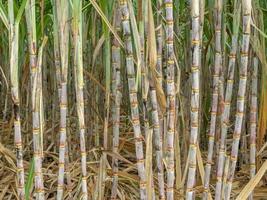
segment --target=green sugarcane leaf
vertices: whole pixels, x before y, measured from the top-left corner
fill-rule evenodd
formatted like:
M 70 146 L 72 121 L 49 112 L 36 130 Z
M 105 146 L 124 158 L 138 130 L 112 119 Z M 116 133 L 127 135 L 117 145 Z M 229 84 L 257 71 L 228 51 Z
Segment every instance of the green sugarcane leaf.
M 18 11 L 15 21 L 16 24 L 19 24 L 20 21 L 23 13 L 26 5 L 28 1 L 29 0 L 23 0 L 23 1 Z
M 30 200 L 30 193 L 33 185 L 34 173 L 34 159 L 32 158 L 30 165 L 29 171 L 28 178 L 26 182 L 25 189 L 25 196 L 26 200 Z
M 7 29 L 9 29 L 9 26 L 8 17 L 3 5 L 1 1 L 0 4 L 0 17 L 2 20 Z

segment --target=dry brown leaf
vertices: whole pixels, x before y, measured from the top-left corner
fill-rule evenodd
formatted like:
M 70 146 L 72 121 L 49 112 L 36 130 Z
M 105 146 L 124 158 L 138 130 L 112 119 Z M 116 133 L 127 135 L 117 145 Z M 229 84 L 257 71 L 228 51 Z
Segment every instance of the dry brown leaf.
M 265 173 L 267 169 L 267 160 L 266 160 L 261 167 L 254 177 L 251 179 L 250 180 L 247 184 L 239 194 L 236 199 L 237 200 L 242 200 L 247 199 L 247 198 L 253 190 L 257 185 Z

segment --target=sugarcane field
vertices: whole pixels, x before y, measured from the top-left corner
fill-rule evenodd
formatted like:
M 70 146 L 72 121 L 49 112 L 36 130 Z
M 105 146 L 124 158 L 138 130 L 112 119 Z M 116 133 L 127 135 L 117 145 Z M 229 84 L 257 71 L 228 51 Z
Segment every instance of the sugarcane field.
M 267 200 L 267 0 L 0 0 L 0 200 Z

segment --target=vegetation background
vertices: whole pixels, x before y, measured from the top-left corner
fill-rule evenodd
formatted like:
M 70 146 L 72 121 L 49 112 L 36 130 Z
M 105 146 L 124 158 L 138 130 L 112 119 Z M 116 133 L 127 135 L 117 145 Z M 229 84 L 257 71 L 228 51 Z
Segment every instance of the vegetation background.
M 266 49 L 267 27 L 267 1 L 262 0 L 0 0 L 0 178 L 0 199 L 35 199 L 39 200 L 46 199 L 162 199 L 172 200 L 181 199 L 240 199 L 267 199 L 267 151 L 266 147 L 267 105 L 267 76 Z

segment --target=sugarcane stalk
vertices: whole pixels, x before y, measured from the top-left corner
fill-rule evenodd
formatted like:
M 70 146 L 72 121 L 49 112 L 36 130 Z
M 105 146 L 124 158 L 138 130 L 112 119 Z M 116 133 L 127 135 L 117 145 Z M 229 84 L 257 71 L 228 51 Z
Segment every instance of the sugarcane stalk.
M 165 198 L 164 181 L 164 177 L 163 158 L 163 152 L 161 128 L 160 127 L 158 103 L 156 94 L 156 90 L 153 86 L 153 84 L 150 84 L 150 96 L 152 107 L 152 120 L 154 136 L 155 137 L 154 139 L 156 155 L 156 162 L 158 179 L 159 197 L 160 200 L 166 199 Z
M 252 178 L 255 176 L 256 172 L 256 152 L 257 152 L 256 148 L 257 128 L 257 121 L 258 99 L 257 95 L 258 89 L 258 67 L 259 63 L 258 59 L 255 54 L 252 62 L 252 72 L 251 76 L 252 78 L 251 82 L 250 101 L 250 116 L 249 120 L 250 126 L 250 171 L 250 178 Z M 253 192 L 252 192 L 249 197 L 249 199 L 253 200 Z
M 57 195 L 57 199 L 59 200 L 63 199 L 64 178 L 65 164 L 66 139 L 67 135 L 66 133 L 67 113 L 67 88 L 68 66 L 68 60 L 69 38 L 69 24 L 68 20 L 69 16 L 69 4 L 63 0 L 58 0 L 60 1 L 56 1 L 57 9 L 57 13 L 59 32 L 60 37 L 59 42 L 61 63 L 60 86 L 61 89 L 60 94 L 60 130 L 59 153 L 59 161 L 58 178 Z
M 240 6 L 236 5 L 238 1 L 235 1 L 235 3 L 234 7 L 236 7 L 233 22 L 234 20 L 233 27 L 233 32 L 231 44 L 231 50 L 229 56 L 229 60 L 227 72 L 227 79 L 226 88 L 224 96 L 224 100 L 223 113 L 221 119 L 221 134 L 219 147 L 219 151 L 217 167 L 217 178 L 215 195 L 215 199 L 219 199 L 221 198 L 222 188 L 222 179 L 225 159 L 226 149 L 226 141 L 227 133 L 229 125 L 229 121 L 231 105 L 233 87 L 236 61 L 236 55 L 237 51 L 239 26 L 240 12 Z
M 149 85 L 148 80 L 148 72 L 146 64 L 147 64 L 145 58 L 145 36 L 147 33 L 147 23 L 148 5 L 148 1 L 146 0 L 142 0 L 139 6 L 139 8 L 142 11 L 139 17 L 140 17 L 139 22 L 140 45 L 140 54 L 141 78 L 142 98 L 142 109 L 143 113 L 144 129 L 145 136 L 146 138 L 149 131 L 149 124 L 147 108 L 147 104 L 148 88 Z
M 152 104 L 152 109 L 154 109 L 157 114 L 156 113 L 152 113 L 152 118 L 154 130 L 155 140 L 154 138 L 156 154 L 156 158 L 158 177 L 159 199 L 165 199 L 164 177 L 164 166 L 162 161 L 163 157 L 163 115 L 161 111 L 158 106 L 159 105 L 157 99 L 155 99 L 154 95 L 156 95 L 156 91 L 152 90 L 154 91 L 150 91 L 150 96 Z M 157 53 L 156 74 L 156 77 L 158 81 L 160 87 L 163 87 L 162 79 L 163 81 L 162 72 L 162 64 L 163 42 L 163 38 L 162 17 L 162 0 L 158 0 L 157 3 L 158 12 L 157 19 L 157 24 L 159 27 L 157 31 L 156 37 Z M 154 104 L 156 101 L 157 105 Z
M 112 41 L 112 95 L 115 99 L 113 105 L 112 122 L 113 120 L 113 152 L 118 153 L 119 142 L 120 124 L 120 109 L 122 96 L 121 91 L 121 72 L 120 70 L 121 66 L 121 62 L 120 45 L 116 38 L 114 37 Z M 112 162 L 113 178 L 112 182 L 111 199 L 117 199 L 118 181 L 118 168 L 119 166 L 118 159 L 113 157 Z M 121 16 L 119 10 L 119 9 L 116 10 L 115 19 L 114 17 L 116 31 L 119 32 L 121 31 L 120 25 L 121 23 Z
M 58 17 L 56 0 L 54 0 L 52 1 L 53 13 L 53 35 L 54 43 L 53 41 L 54 47 L 54 60 L 56 71 L 56 80 L 58 93 L 58 97 L 60 100 L 61 87 L 60 83 L 61 79 L 60 74 L 61 74 L 60 67 L 60 53 L 59 40 L 59 36 L 58 31 L 59 33 L 58 21 Z
M 103 142 L 103 146 L 105 150 L 108 149 L 108 126 L 109 122 L 110 104 L 110 96 L 111 68 L 111 62 L 110 64 L 111 58 L 111 53 L 110 55 L 111 49 L 110 41 L 110 36 L 108 28 L 104 22 L 103 24 L 103 28 L 105 39 L 103 53 L 104 57 L 104 61 L 105 81 L 105 90 L 106 88 L 105 94 L 104 115 L 104 126 L 103 135 L 104 137 Z M 106 177 L 106 164 L 107 156 L 105 152 L 104 152 L 102 157 L 104 165 L 103 166 L 103 177 L 100 183 L 102 188 L 101 192 L 99 197 L 102 199 L 104 198 L 105 184 L 104 184 Z M 109 18 L 109 6 L 111 1 L 100 1 L 104 14 Z
M 222 55 L 221 38 L 222 16 L 222 9 L 223 1 L 221 0 L 216 0 L 215 3 L 215 59 L 213 75 L 212 95 L 211 116 L 210 123 L 210 127 L 208 141 L 208 151 L 207 162 L 205 168 L 204 186 L 203 199 L 207 199 L 208 198 L 209 186 L 211 169 L 213 158 L 214 140 L 216 129 L 216 124 L 218 105 L 219 89 L 219 85 L 220 73 L 222 66 Z
M 222 186 L 222 194 L 224 194 L 225 188 L 227 181 L 227 177 L 229 169 L 230 160 L 230 156 L 226 156 L 225 161 L 223 176 L 223 180 L 222 183 L 223 181 Z M 224 197 L 224 195 L 221 196 Z
M 42 65 L 43 59 L 43 54 L 44 46 L 46 45 L 48 38 L 49 37 L 45 36 L 44 35 L 42 43 L 38 51 L 37 67 L 38 67 L 37 86 L 38 102 L 39 110 L 40 128 L 40 142 L 41 156 L 42 160 L 44 156 L 43 151 L 43 142 L 44 124 L 44 120 L 45 122 L 44 115 L 43 96 L 43 84 L 42 77 L 43 69 Z
M 60 103 L 61 95 L 61 64 L 59 38 L 59 33 L 58 18 L 57 14 L 58 15 L 57 9 L 59 9 L 57 6 L 57 2 L 56 0 L 52 0 L 51 3 L 52 3 L 53 13 L 53 28 L 54 48 L 54 57 L 55 71 L 56 77 L 55 75 L 56 82 L 55 80 L 56 88 L 58 93 L 58 97 L 56 98 L 55 99 L 55 104 L 58 100 Z M 67 167 L 66 171 L 66 175 L 68 187 L 68 190 L 72 190 L 71 189 L 71 179 L 70 174 L 68 169 L 69 161 L 68 146 L 68 142 L 66 142 L 65 161 Z M 72 198 L 73 198 L 71 192 L 72 191 L 69 191 L 69 197 Z M 53 137 L 56 139 L 57 139 L 57 137 Z
M 28 34 L 28 40 L 30 56 L 30 67 L 31 79 L 32 101 L 32 119 L 33 139 L 34 161 L 35 183 L 35 187 L 37 195 L 36 200 L 44 200 L 44 188 L 42 170 L 42 151 L 41 146 L 42 148 L 41 141 L 41 135 L 40 126 L 42 126 L 40 119 L 40 104 L 41 100 L 39 94 L 40 96 L 40 89 L 37 84 L 38 82 L 38 74 L 40 77 L 40 70 L 37 64 L 37 48 L 36 29 L 35 6 L 35 0 L 29 0 L 26 5 L 26 18 Z
M 227 179 L 227 183 L 226 187 L 225 198 L 226 200 L 230 199 L 231 190 L 232 188 L 232 184 L 235 172 L 236 165 L 237 161 L 239 145 L 240 138 L 242 126 L 242 123 L 244 115 L 245 94 L 247 81 L 247 70 L 248 62 L 249 48 L 250 34 L 251 12 L 251 0 L 242 0 L 243 27 L 243 31 L 241 53 L 241 61 L 239 73 L 239 84 L 237 100 L 236 118 L 235 122 L 235 126 L 234 130 L 232 147 L 231 156 L 231 162 L 229 172 Z
M 53 126 L 55 132 L 55 120 L 58 116 L 57 109 L 56 111 L 56 106 L 57 102 L 59 102 L 61 94 L 61 87 L 60 83 L 61 79 L 60 65 L 60 55 L 58 31 L 58 20 L 56 6 L 56 0 L 52 0 L 51 3 L 52 3 L 53 13 L 53 35 L 54 43 L 53 41 L 54 47 L 54 58 L 55 70 L 55 74 L 56 74 L 54 83 L 55 91 L 57 91 L 58 94 L 59 95 L 54 97 L 53 107 L 53 120 L 54 124 Z M 53 137 L 54 140 L 57 140 L 56 134 L 54 134 Z M 56 146 L 54 147 L 56 148 Z M 56 149 L 54 150 L 56 151 Z
M 84 88 L 83 67 L 83 53 L 82 32 L 83 32 L 82 27 L 83 18 L 82 15 L 82 1 L 80 0 L 76 0 L 73 4 L 73 23 L 74 51 L 74 67 L 76 78 L 75 77 L 76 82 L 75 87 L 76 91 L 77 111 L 79 125 L 80 139 L 81 162 L 82 174 L 82 179 L 81 183 L 82 189 L 82 195 L 81 199 L 86 200 L 88 199 L 87 184 L 87 180 L 86 157 L 85 134 L 85 130 L 84 107 L 84 91 L 83 93 Z
M 16 152 L 17 179 L 18 183 L 17 188 L 18 195 L 18 199 L 22 200 L 25 199 L 25 187 L 24 185 L 25 181 L 24 177 L 23 154 L 22 140 L 21 131 L 20 108 L 19 84 L 19 76 L 18 78 L 19 72 L 18 60 L 19 40 L 19 23 L 15 22 L 14 11 L 14 7 L 13 0 L 9 0 L 8 3 L 9 26 L 9 39 L 10 47 L 9 45 L 10 57 L 10 69 L 11 91 L 11 95 L 13 103 L 14 123 L 14 140 Z
M 167 73 L 167 86 L 166 84 L 167 103 L 167 155 L 166 153 L 167 159 L 167 200 L 171 200 L 174 199 L 174 182 L 175 178 L 174 159 L 174 145 L 175 123 L 175 86 L 174 81 L 175 75 L 174 64 L 174 60 L 173 29 L 174 24 L 173 19 L 173 0 L 165 0 L 164 3 L 165 3 L 166 25 L 166 51 Z
M 196 170 L 196 161 L 197 141 L 199 129 L 199 108 L 200 104 L 199 97 L 200 81 L 199 79 L 200 75 L 199 70 L 200 72 L 200 61 L 199 57 L 200 51 L 199 47 L 200 43 L 200 17 L 199 0 L 191 0 L 191 21 L 192 25 L 191 36 L 191 72 L 192 80 L 191 93 L 191 97 L 190 128 L 190 143 L 188 155 L 189 163 L 188 175 L 186 191 L 186 199 L 189 200 L 194 199 L 194 189 Z
M 133 46 L 131 36 L 131 31 L 129 19 L 129 12 L 126 0 L 120 0 L 120 6 L 122 18 L 122 26 L 126 55 L 126 67 L 128 83 L 129 95 L 131 111 L 131 118 L 133 126 L 135 139 L 135 145 L 137 162 L 137 166 L 138 174 L 140 178 L 140 199 L 146 199 L 147 194 L 146 189 L 146 176 L 144 162 L 143 144 L 143 140 L 141 132 L 139 114 L 138 106 L 137 91 L 135 78 L 135 74 L 133 58 Z

